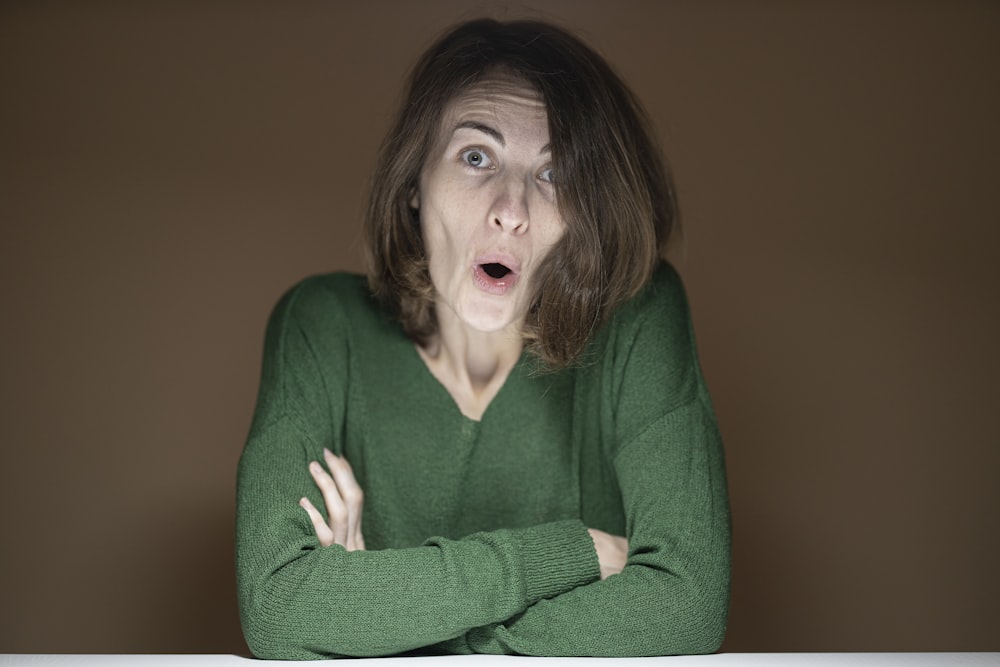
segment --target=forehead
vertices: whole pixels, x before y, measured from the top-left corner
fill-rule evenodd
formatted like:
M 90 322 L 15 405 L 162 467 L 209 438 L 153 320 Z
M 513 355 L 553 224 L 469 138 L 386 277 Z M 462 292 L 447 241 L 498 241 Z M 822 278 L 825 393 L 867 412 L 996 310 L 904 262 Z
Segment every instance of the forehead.
M 528 84 L 509 77 L 491 77 L 476 83 L 459 93 L 445 106 L 440 130 L 449 136 L 458 123 L 467 120 L 491 121 L 504 125 L 533 125 L 538 132 L 544 130 L 547 135 L 547 111 L 545 103 L 540 93 Z

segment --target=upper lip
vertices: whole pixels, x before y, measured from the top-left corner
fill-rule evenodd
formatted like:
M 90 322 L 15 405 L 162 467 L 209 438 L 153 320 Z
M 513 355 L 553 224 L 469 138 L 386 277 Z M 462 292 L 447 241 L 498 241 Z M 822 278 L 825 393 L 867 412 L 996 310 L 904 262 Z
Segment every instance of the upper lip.
M 492 251 L 477 256 L 475 259 L 475 265 L 479 266 L 492 263 L 501 264 L 508 268 L 511 272 L 516 274 L 520 272 L 521 266 L 519 260 L 511 255 L 501 251 Z

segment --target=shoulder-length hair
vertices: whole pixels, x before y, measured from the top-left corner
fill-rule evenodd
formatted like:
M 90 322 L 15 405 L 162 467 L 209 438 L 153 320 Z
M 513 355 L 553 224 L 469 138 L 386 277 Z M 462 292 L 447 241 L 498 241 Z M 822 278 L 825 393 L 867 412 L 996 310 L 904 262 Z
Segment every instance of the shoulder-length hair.
M 380 151 L 373 179 L 365 226 L 371 290 L 398 316 L 406 334 L 422 344 L 437 332 L 434 297 L 417 211 L 410 204 L 448 103 L 471 86 L 493 75 L 513 76 L 540 92 L 547 110 L 558 209 L 567 229 L 541 266 L 534 282 L 537 291 L 523 328 L 526 344 L 550 369 L 569 365 L 579 357 L 589 338 L 617 306 L 636 294 L 649 279 L 678 216 L 674 189 L 639 102 L 603 58 L 573 35 L 552 25 L 534 21 L 500 22 L 483 18 L 462 24 L 441 37 L 417 62 L 411 74 L 402 104 Z

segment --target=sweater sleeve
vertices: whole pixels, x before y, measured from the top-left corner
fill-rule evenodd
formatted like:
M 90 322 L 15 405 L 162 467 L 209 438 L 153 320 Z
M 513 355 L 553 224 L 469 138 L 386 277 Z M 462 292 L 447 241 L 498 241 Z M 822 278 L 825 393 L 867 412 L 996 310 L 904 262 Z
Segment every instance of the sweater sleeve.
M 482 626 L 508 619 L 543 599 L 555 596 L 599 578 L 598 564 L 589 535 L 580 520 L 559 521 L 520 529 L 479 533 L 457 540 L 434 538 L 415 548 L 349 552 L 339 546 L 320 547 L 307 516 L 296 503 L 304 494 L 322 508 L 322 498 L 308 474 L 307 464 L 324 445 L 339 452 L 349 368 L 342 355 L 317 354 L 317 342 L 307 334 L 321 324 L 335 336 L 344 316 L 327 302 L 318 307 L 301 294 L 308 286 L 291 293 L 277 306 L 268 327 L 261 388 L 253 425 L 238 466 L 236 556 L 241 620 L 249 647 L 257 657 L 287 659 L 394 654 L 438 643 Z
M 480 627 L 443 647 L 454 652 L 541 655 L 632 656 L 708 653 L 717 650 L 723 639 L 728 608 L 730 572 L 730 521 L 722 444 L 697 360 L 687 310 L 679 280 L 674 274 L 653 291 L 656 304 L 645 306 L 631 334 L 621 336 L 602 376 L 606 399 L 614 403 L 616 443 L 610 457 L 622 496 L 629 547 L 628 562 L 621 573 L 537 603 L 510 620 Z

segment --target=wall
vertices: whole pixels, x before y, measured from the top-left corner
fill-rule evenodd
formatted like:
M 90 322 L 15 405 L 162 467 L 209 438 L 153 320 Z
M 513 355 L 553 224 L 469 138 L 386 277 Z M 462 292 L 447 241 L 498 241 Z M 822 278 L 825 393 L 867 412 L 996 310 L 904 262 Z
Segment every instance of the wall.
M 685 217 L 685 239 L 674 255 L 689 287 L 703 360 L 726 441 L 735 527 L 734 594 L 727 650 L 998 650 L 1000 440 L 994 415 L 1000 372 L 997 272 L 1000 242 L 996 197 L 1000 148 L 1000 5 L 988 2 L 532 2 L 530 7 L 455 0 L 429 3 L 389 2 L 7 2 L 0 6 L 0 285 L 3 313 L 0 331 L 0 503 L 3 531 L 0 581 L 0 652 L 241 652 L 232 562 L 234 471 L 253 405 L 264 322 L 277 297 L 301 276 L 334 268 L 360 270 L 358 220 L 373 155 L 410 62 L 446 25 L 477 14 L 548 16 L 574 29 L 610 58 L 648 106 L 676 175 Z

